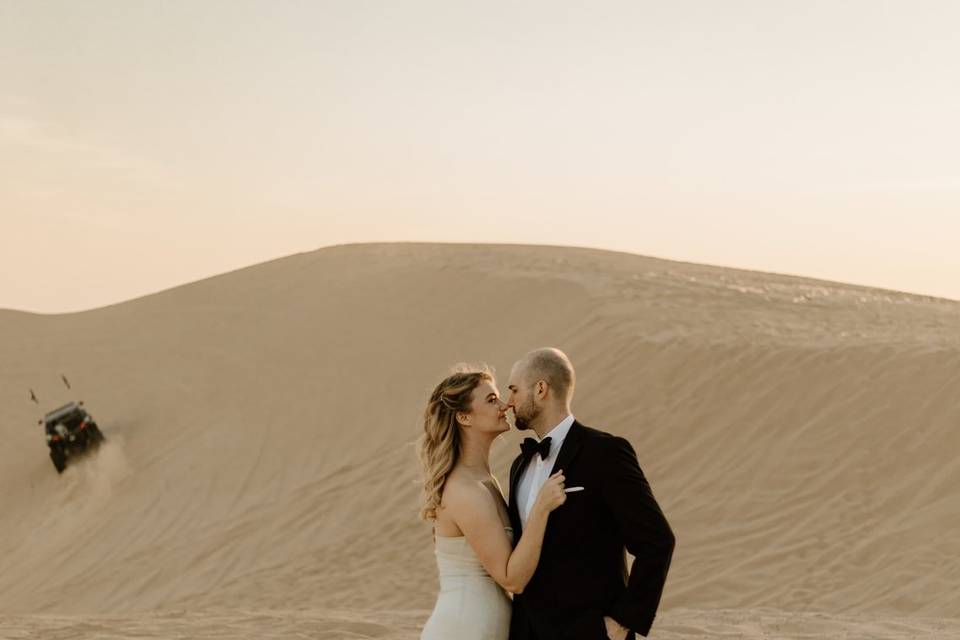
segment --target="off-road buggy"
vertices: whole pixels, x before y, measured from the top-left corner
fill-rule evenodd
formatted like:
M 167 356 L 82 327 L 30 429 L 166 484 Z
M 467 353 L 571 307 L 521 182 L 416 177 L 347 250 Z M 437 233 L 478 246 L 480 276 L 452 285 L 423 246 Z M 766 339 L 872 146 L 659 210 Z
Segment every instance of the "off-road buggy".
M 63 473 L 69 459 L 79 456 L 92 449 L 96 449 L 105 439 L 97 424 L 80 402 L 71 402 L 46 414 L 39 422 L 44 428 L 50 457 L 58 473 Z

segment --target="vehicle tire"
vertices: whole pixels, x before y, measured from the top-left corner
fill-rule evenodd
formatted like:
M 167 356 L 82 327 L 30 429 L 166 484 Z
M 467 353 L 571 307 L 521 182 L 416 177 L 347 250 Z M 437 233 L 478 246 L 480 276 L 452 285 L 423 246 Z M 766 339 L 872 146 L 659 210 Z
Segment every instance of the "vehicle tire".
M 88 427 L 88 444 L 93 446 L 99 445 L 104 442 L 105 438 L 102 433 L 99 429 L 97 425 L 93 424 Z
M 61 450 L 55 449 L 50 451 L 50 457 L 58 473 L 59 474 L 63 472 L 66 466 L 66 454 Z

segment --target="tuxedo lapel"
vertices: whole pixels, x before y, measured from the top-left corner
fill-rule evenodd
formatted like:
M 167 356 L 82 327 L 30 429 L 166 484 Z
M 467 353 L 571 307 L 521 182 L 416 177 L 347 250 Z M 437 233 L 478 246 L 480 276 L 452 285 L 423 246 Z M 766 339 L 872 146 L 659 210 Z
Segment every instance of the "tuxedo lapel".
M 583 427 L 579 422 L 574 421 L 562 444 L 556 461 L 550 473 L 551 476 L 561 469 L 567 471 L 569 465 L 574 459 L 581 448 L 583 433 Z
M 511 466 L 509 482 L 509 490 L 508 511 L 513 529 L 515 533 L 514 540 L 517 541 L 522 533 L 522 527 L 517 498 L 517 488 L 523 468 L 523 456 L 521 455 L 516 458 Z
M 522 528 L 517 497 L 517 491 L 520 479 L 524 469 L 524 459 L 522 454 L 514 460 L 510 470 L 510 490 L 508 504 L 508 511 L 515 534 L 514 540 L 518 540 L 522 532 Z M 569 464 L 573 461 L 580 449 L 583 435 L 583 427 L 579 422 L 574 421 L 562 444 L 556 461 L 551 472 L 551 476 L 559 469 L 567 470 Z

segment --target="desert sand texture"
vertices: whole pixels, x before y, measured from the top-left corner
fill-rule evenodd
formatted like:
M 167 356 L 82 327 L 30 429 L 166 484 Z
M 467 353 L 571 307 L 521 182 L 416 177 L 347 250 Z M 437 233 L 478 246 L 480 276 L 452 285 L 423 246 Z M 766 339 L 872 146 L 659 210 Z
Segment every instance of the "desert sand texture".
M 652 638 L 960 638 L 960 302 L 882 290 L 586 249 L 520 246 L 379 244 L 340 246 L 286 257 L 104 308 L 61 315 L 0 311 L 0 638 L 417 638 L 437 590 L 429 527 L 417 521 L 418 477 L 414 448 L 426 396 L 456 361 L 487 361 L 505 379 L 514 360 L 533 347 L 555 345 L 569 353 L 579 373 L 574 412 L 583 423 L 628 437 L 677 536 L 677 548 Z M 83 399 L 109 440 L 97 454 L 56 475 L 36 419 L 70 399 Z M 493 446 L 494 468 L 503 485 L 520 437 L 511 432 Z

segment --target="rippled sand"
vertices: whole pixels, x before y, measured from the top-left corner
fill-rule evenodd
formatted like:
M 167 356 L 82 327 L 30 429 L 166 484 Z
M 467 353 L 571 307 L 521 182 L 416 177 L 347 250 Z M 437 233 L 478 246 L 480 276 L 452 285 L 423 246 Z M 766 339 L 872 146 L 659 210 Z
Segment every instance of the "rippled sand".
M 679 540 L 653 637 L 842 638 L 960 637 L 960 457 L 960 302 L 805 279 L 664 261 L 618 253 L 548 247 L 397 244 L 336 247 L 277 260 L 102 309 L 54 316 L 0 310 L 0 507 L 0 637 L 415 637 L 435 597 L 436 583 L 429 530 L 416 520 L 417 476 L 413 446 L 425 397 L 452 362 L 484 359 L 503 373 L 529 348 L 551 344 L 567 350 L 579 372 L 574 411 L 581 422 L 629 437 Z M 56 476 L 36 422 L 42 412 L 74 398 L 84 399 L 109 439 L 102 452 Z M 503 486 L 519 437 L 511 433 L 494 445 L 493 463 Z M 69 393 L 58 380 L 62 371 L 75 387 Z M 41 406 L 29 402 L 29 388 L 36 390 Z
M 0 616 L 0 637 L 7 639 L 47 638 L 54 640 L 153 638 L 188 638 L 198 640 L 280 638 L 416 640 L 428 612 L 424 611 L 271 611 L 170 612 L 121 616 Z M 715 610 L 704 611 L 675 609 L 663 614 L 651 636 L 664 640 L 683 640 L 689 638 L 722 638 L 752 640 L 802 639 L 821 640 L 907 640 L 917 638 L 950 640 L 960 637 L 960 620 L 883 616 L 848 616 L 824 613 L 792 613 L 769 609 Z

